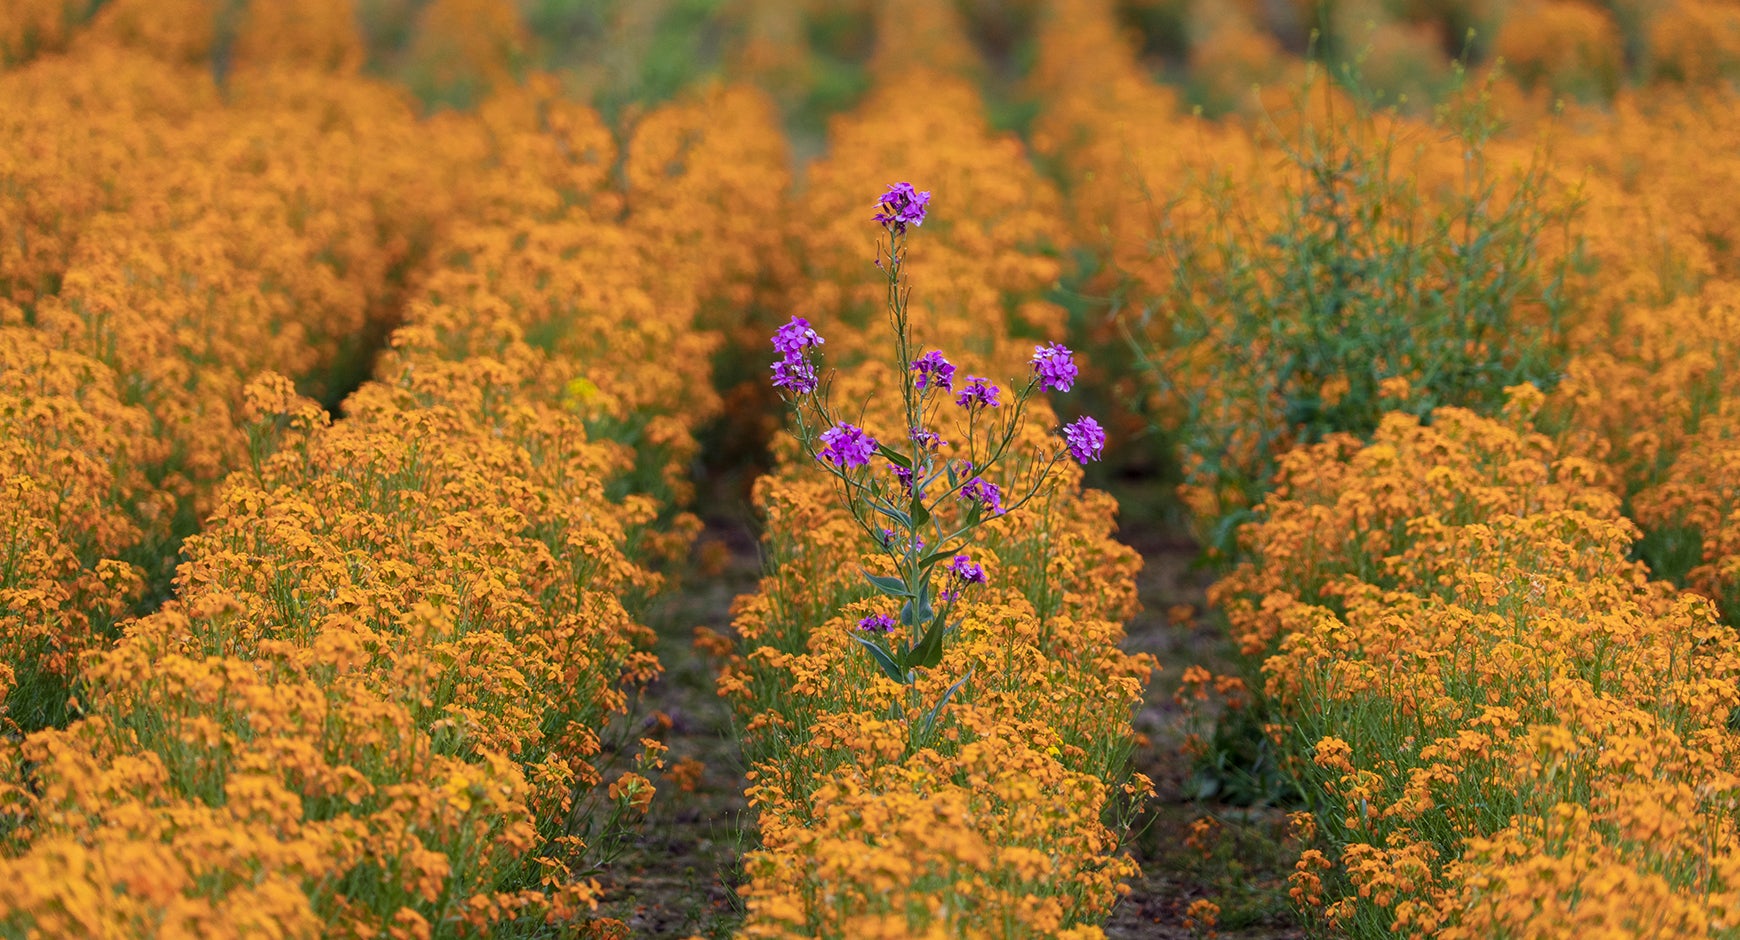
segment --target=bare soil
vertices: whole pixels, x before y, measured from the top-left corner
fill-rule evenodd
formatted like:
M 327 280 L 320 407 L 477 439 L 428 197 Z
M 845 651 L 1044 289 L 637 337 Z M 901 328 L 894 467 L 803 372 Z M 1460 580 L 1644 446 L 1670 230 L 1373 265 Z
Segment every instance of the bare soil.
M 1206 592 L 1215 576 L 1197 565 L 1200 550 L 1169 515 L 1159 485 L 1145 481 L 1113 487 L 1122 508 L 1119 538 L 1142 554 L 1145 563 L 1137 583 L 1143 609 L 1127 626 L 1126 650 L 1151 653 L 1160 663 L 1133 724 L 1148 741 L 1134 755 L 1135 768 L 1152 778 L 1157 792 L 1131 836 L 1129 849 L 1144 871 L 1105 926 L 1108 937 L 1119 940 L 1188 938 L 1208 935 L 1208 929 L 1186 926 L 1186 912 L 1192 902 L 1205 898 L 1221 908 L 1217 931 L 1222 940 L 1273 940 L 1305 936 L 1288 906 L 1286 878 L 1293 864 L 1284 845 L 1285 811 L 1273 806 L 1239 806 L 1200 797 L 1203 788 L 1193 762 L 1182 750 L 1190 732 L 1206 735 L 1219 716 L 1216 704 L 1175 701 L 1183 671 L 1197 664 L 1218 675 L 1239 675 L 1243 666 L 1234 646 L 1207 611 Z M 1200 849 L 1188 844 L 1193 822 L 1206 818 L 1214 821 L 1213 834 Z M 1193 614 L 1182 623 L 1174 623 L 1170 611 L 1177 606 L 1188 606 Z

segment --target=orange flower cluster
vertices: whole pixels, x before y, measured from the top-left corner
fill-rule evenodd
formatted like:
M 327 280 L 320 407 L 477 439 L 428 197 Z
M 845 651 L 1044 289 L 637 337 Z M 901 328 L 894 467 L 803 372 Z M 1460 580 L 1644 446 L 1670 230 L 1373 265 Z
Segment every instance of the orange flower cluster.
M 329 927 L 361 932 L 480 926 L 548 906 L 552 916 L 585 903 L 592 888 L 568 879 L 560 847 L 575 796 L 597 785 L 598 728 L 624 704 L 619 685 L 656 674 L 646 631 L 630 620 L 619 599 L 651 581 L 620 553 L 628 526 L 647 518 L 606 499 L 600 481 L 623 469 L 618 448 L 588 444 L 582 421 L 553 403 L 521 400 L 511 365 L 481 356 L 459 364 L 404 354 L 350 400 L 351 414 L 339 424 L 272 375 L 248 389 L 259 423 L 278 426 L 278 449 L 256 472 L 232 477 L 205 531 L 188 541 L 174 600 L 160 612 L 128 624 L 122 641 L 86 665 L 88 701 L 83 719 L 25 741 L 28 789 L 12 794 L 29 849 L 7 863 L 1 906 L 12 926 L 65 935 L 169 931 L 210 936 L 241 935 L 273 923 L 291 936 Z
M 1555 291 L 1568 298 L 1562 380 L 1540 422 L 1553 439 L 1457 410 L 1429 410 L 1418 371 L 1377 383 L 1384 408 L 1412 411 L 1432 424 L 1391 414 L 1368 448 L 1345 436 L 1281 457 L 1276 491 L 1245 540 L 1257 559 L 1219 589 L 1247 651 L 1268 657 L 1271 685 L 1289 720 L 1274 730 L 1314 759 L 1298 769 L 1332 800 L 1324 814 L 1336 841 L 1348 844 L 1327 915 L 1352 932 L 1566 935 L 1598 924 L 1695 925 L 1694 933 L 1731 923 L 1732 763 L 1725 737 L 1732 699 L 1731 637 L 1706 604 L 1643 576 L 1650 569 L 1715 600 L 1730 625 L 1740 604 L 1740 424 L 1735 411 L 1735 226 L 1730 161 L 1739 98 L 1720 83 L 1732 72 L 1732 3 L 1600 4 L 1445 5 L 1494 26 L 1513 76 L 1482 84 L 1486 117 L 1511 122 L 1483 146 L 1500 204 L 1512 197 L 1517 170 L 1543 174 L 1537 192 L 1554 223 L 1539 231 L 1534 259 L 1574 259 Z M 1179 322 L 1152 298 L 1210 282 L 1219 253 L 1156 253 L 1161 245 L 1264 244 L 1287 189 L 1276 142 L 1353 112 L 1337 93 L 1294 109 L 1265 88 L 1263 124 L 1250 131 L 1237 118 L 1180 120 L 1168 91 L 1145 83 L 1106 3 L 1068 0 L 1041 33 L 1034 142 L 1064 163 L 1076 238 L 1111 263 L 1102 285 L 1139 311 L 1160 380 L 1146 407 L 1173 434 L 1218 433 L 1207 455 L 1247 467 L 1265 439 L 1278 455 L 1298 442 L 1273 422 L 1297 404 L 1329 410 L 1362 393 L 1359 374 L 1295 371 L 1293 391 L 1207 381 L 1233 344 L 1179 342 Z M 1458 191 L 1458 155 L 1421 137 L 1422 122 L 1381 113 L 1345 125 L 1411 181 L 1416 202 L 1385 207 L 1395 219 Z M 1184 498 L 1200 520 L 1218 521 L 1250 495 L 1220 487 L 1186 454 Z M 1235 74 L 1250 61 L 1239 15 L 1228 13 L 1221 37 L 1191 50 Z M 1303 906 L 1323 909 L 1326 859 L 1302 858 L 1293 889 Z M 1642 73 L 1686 85 L 1621 88 L 1626 38 L 1648 51 Z M 1564 730 L 1572 741 L 1549 759 L 1536 746 Z M 1595 100 L 1555 113 L 1551 93 Z M 1380 315 L 1417 316 L 1416 304 L 1403 297 Z M 1366 260 L 1356 244 L 1336 255 L 1354 265 Z
M 206 64 L 185 64 L 186 50 L 203 49 L 195 23 L 203 4 L 109 3 L 66 56 L 44 56 L 0 76 L 0 269 L 0 376 L 4 376 L 7 462 L 0 514 L 15 522 L 3 548 L 15 561 L 0 578 L 0 640 L 14 676 L 7 684 L 9 718 L 29 731 L 61 719 L 78 655 L 111 639 L 113 621 L 167 585 L 176 545 L 212 507 L 219 480 L 248 461 L 243 387 L 260 370 L 278 370 L 329 401 L 360 371 L 359 354 L 391 324 L 441 202 L 414 196 L 430 172 L 413 143 L 417 123 L 401 92 L 292 56 L 244 55 L 221 95 Z M 264 50 L 273 4 L 257 3 L 238 40 L 244 50 Z M 354 27 L 306 7 L 305 37 L 323 24 L 355 43 Z
M 753 213 L 787 173 L 771 109 L 756 94 L 727 88 L 652 113 L 633 131 L 620 189 L 616 142 L 592 110 L 560 100 L 552 78 L 504 88 L 474 113 L 417 121 L 399 93 L 345 73 L 358 59 L 346 3 L 287 6 L 254 2 L 222 106 L 207 72 L 175 65 L 199 48 L 199 3 L 163 4 L 156 19 L 124 0 L 108 6 L 67 58 L 44 57 L 0 80 L 27 107 L 0 119 L 21 146 L 5 148 L 9 236 L 0 275 L 11 297 L 0 333 L 0 504 L 7 512 L 0 628 L 12 666 L 35 656 L 60 678 L 82 659 L 81 698 L 71 723 L 7 741 L 0 921 L 9 932 L 104 936 L 446 936 L 584 917 L 598 892 L 586 873 L 650 802 L 662 747 L 644 744 L 627 773 L 608 769 L 624 747 L 607 730 L 633 690 L 660 670 L 632 610 L 661 582 L 651 565 L 685 546 L 695 522 L 677 516 L 697 426 L 719 407 L 705 376 L 718 337 L 693 329 L 697 310 L 761 279 Z M 93 640 L 141 594 L 140 572 L 120 561 L 179 508 L 204 524 L 184 545 L 173 596 L 158 612 L 124 623 L 113 647 Z M 349 346 L 393 325 L 392 347 L 336 420 L 297 388 L 330 394 Z M 92 146 L 107 121 L 117 129 L 110 147 Z
M 1677 0 L 1656 16 L 1649 28 L 1649 46 L 1653 71 L 1660 77 L 1693 85 L 1713 85 L 1740 72 L 1740 5 L 1728 0 Z
M 757 252 L 769 239 L 753 229 L 764 199 L 783 193 L 789 175 L 773 112 L 763 96 L 744 88 L 714 89 L 655 111 L 637 125 L 622 155 L 595 111 L 561 98 L 555 78 L 541 75 L 483 101 L 474 120 L 444 115 L 429 134 L 490 172 L 465 185 L 466 212 L 484 224 L 463 227 L 450 237 L 448 251 L 456 263 L 470 259 L 462 291 L 449 282 L 428 289 L 447 304 L 461 304 L 467 292 L 485 289 L 493 302 L 514 310 L 520 333 L 515 337 L 440 318 L 418 339 L 448 358 L 501 354 L 502 344 L 513 339 L 576 364 L 571 371 L 544 370 L 533 388 L 565 400 L 597 435 L 634 444 L 634 468 L 622 484 L 671 505 L 688 499 L 690 462 L 696 451 L 693 429 L 719 411 L 719 396 L 695 369 L 721 344 L 718 332 L 693 328 L 701 310 L 736 299 L 774 263 Z M 652 192 L 666 186 L 687 195 L 680 204 Z M 620 160 L 628 191 L 619 190 L 614 176 Z
M 1740 702 L 1738 636 L 1718 621 L 1709 603 L 1654 580 L 1628 555 L 1637 533 L 1592 461 L 1561 453 L 1551 439 L 1529 429 L 1543 396 L 1521 385 L 1500 420 L 1441 408 L 1428 426 L 1409 416 L 1391 415 L 1368 444 L 1341 437 L 1287 454 L 1273 494 L 1241 537 L 1250 558 L 1213 590 L 1245 650 L 1266 655 L 1267 692 L 1288 718 L 1274 733 L 1304 759 L 1294 769 L 1324 801 L 1318 812 L 1351 892 L 1318 910 L 1346 930 L 1457 937 L 1570 936 L 1601 926 L 1704 935 L 1740 913 L 1740 854 L 1735 853 L 1740 763 L 1728 722 Z M 1308 909 L 1321 902 L 1326 858 L 1307 852 L 1293 878 L 1294 897 Z
M 777 470 L 756 484 L 769 572 L 758 593 L 739 598 L 735 621 L 744 645 L 718 684 L 746 718 L 745 744 L 763 846 L 745 860 L 749 914 L 743 933 L 756 937 L 1093 936 L 1134 866 L 1119 855 L 1118 814 L 1143 793 L 1147 781 L 1127 775 L 1132 715 L 1153 661 L 1119 651 L 1123 620 L 1133 612 L 1135 555 L 1112 540 L 1113 501 L 1080 488 L 1079 470 L 1063 471 L 1051 491 L 998 523 L 973 551 L 992 582 L 966 598 L 959 635 L 912 689 L 883 677 L 852 640 L 856 622 L 887 603 L 869 595 L 859 567 L 886 563 L 836 499 L 825 476 L 788 445 Z M 935 193 L 924 225 L 909 237 L 906 269 L 913 279 L 912 318 L 924 348 L 943 348 L 962 368 L 1004 380 L 1026 374 L 1036 336 L 1054 336 L 1061 314 L 1035 294 L 1057 276 L 1057 264 L 1033 248 L 1060 239 L 1058 194 L 1035 173 L 1016 141 L 990 132 L 977 91 L 953 75 L 926 69 L 891 42 L 878 51 L 878 82 L 867 101 L 832 125 L 829 158 L 812 167 L 789 229 L 803 275 L 790 308 L 822 329 L 840 401 L 868 402 L 862 421 L 875 434 L 898 440 L 903 412 L 886 359 L 872 215 L 878 187 L 906 178 Z M 919 734 L 920 711 L 963 675 L 969 677 L 940 714 L 934 737 Z M 906 21 L 947 8 L 895 3 L 882 7 L 891 35 L 907 35 Z M 1034 416 L 1017 447 L 1049 447 L 1050 410 L 1035 402 Z M 926 37 L 940 48 L 961 50 L 959 25 L 944 17 Z
M 1609 484 L 1627 499 L 1631 514 L 1648 535 L 1639 548 L 1656 572 L 1718 600 L 1731 623 L 1740 607 L 1740 499 L 1733 483 L 1740 415 L 1740 376 L 1735 375 L 1736 279 L 1740 277 L 1739 220 L 1728 201 L 1706 196 L 1729 184 L 1736 170 L 1733 161 L 1700 159 L 1696 154 L 1707 147 L 1724 148 L 1740 128 L 1740 99 L 1732 93 L 1667 87 L 1620 96 L 1610 113 L 1588 112 L 1572 116 L 1579 132 L 1565 141 L 1590 167 L 1584 187 L 1590 202 L 1587 242 L 1596 267 L 1591 311 L 1554 400 L 1566 447 L 1603 464 Z M 1663 157 L 1648 173 L 1635 161 L 1644 153 Z
M 1729 68 L 1729 4 L 1597 5 L 1564 2 L 1516 5 L 1501 15 L 1466 4 L 1460 13 L 1504 24 L 1497 44 L 1519 78 L 1485 84 L 1487 114 L 1513 123 L 1484 146 L 1502 204 L 1514 166 L 1544 172 L 1545 206 L 1576 205 L 1575 225 L 1543 229 L 1535 258 L 1587 258 L 1571 267 L 1564 378 L 1543 421 L 1555 441 L 1453 410 L 1429 411 L 1418 371 L 1378 383 L 1383 406 L 1431 417 L 1431 427 L 1391 414 L 1368 448 L 1344 436 L 1281 457 L 1277 489 L 1247 540 L 1258 559 L 1220 588 L 1246 650 L 1266 657 L 1296 752 L 1317 755 L 1299 769 L 1334 801 L 1324 812 L 1336 840 L 1352 845 L 1336 876 L 1355 890 L 1327 908 L 1331 919 L 1356 932 L 1568 933 L 1596 923 L 1727 923 L 1728 858 L 1701 845 L 1731 842 L 1732 770 L 1724 740 L 1733 664 L 1705 647 L 1732 644 L 1707 605 L 1646 580 L 1631 556 L 1718 602 L 1730 623 L 1740 603 L 1740 423 L 1733 406 L 1735 227 L 1728 191 L 1734 162 L 1707 156 L 1732 150 L 1737 97 L 1719 84 Z M 1423 204 L 1457 192 L 1459 155 L 1422 138 L 1423 123 L 1386 114 L 1347 123 L 1349 99 L 1328 92 L 1299 111 L 1265 88 L 1263 124 L 1178 118 L 1169 91 L 1147 84 L 1119 35 L 1109 4 L 1069 0 L 1043 30 L 1033 84 L 1042 108 L 1033 139 L 1064 163 L 1076 238 L 1111 263 L 1103 284 L 1139 311 L 1161 382 L 1146 407 L 1174 434 L 1218 434 L 1204 454 L 1250 468 L 1264 443 L 1281 455 L 1298 442 L 1275 423 L 1296 404 L 1327 411 L 1362 393 L 1358 373 L 1294 372 L 1295 389 L 1209 381 L 1233 344 L 1179 342 L 1179 321 L 1152 298 L 1213 280 L 1216 239 L 1258 246 L 1277 232 L 1273 210 L 1289 192 L 1278 147 L 1336 116 L 1410 181 Z M 1245 24 L 1231 12 L 1190 54 L 1217 64 L 1194 83 L 1251 68 Z M 1214 484 L 1186 454 L 1184 498 L 1200 520 L 1219 521 L 1251 495 Z M 1650 37 L 1653 75 L 1688 85 L 1623 89 L 1622 33 Z M 1570 758 L 1543 763 L 1522 726 L 1568 726 Z M 1295 879 L 1296 897 L 1315 907 L 1326 890 L 1317 860 L 1305 859 Z M 1549 90 L 1597 100 L 1554 116 Z M 1632 911 L 1590 899 L 1649 898 Z M 1421 209 L 1405 201 L 1385 209 L 1391 219 Z M 1414 317 L 1416 305 L 1403 297 L 1390 309 Z M 1185 246 L 1185 255 L 1154 251 L 1155 242 Z M 1359 243 L 1336 256 L 1362 263 Z
M 26 327 L 0 327 L 0 520 L 0 635 L 4 659 L 0 680 L 7 730 L 40 728 L 63 718 L 78 654 L 111 633 L 114 622 L 127 614 L 145 590 L 142 569 L 126 560 L 143 539 L 140 526 L 130 509 L 149 492 L 138 447 L 150 439 L 148 414 L 119 400 L 111 371 L 100 362 L 56 348 L 39 333 Z
M 1712 280 L 1696 295 L 1680 297 L 1659 307 L 1641 306 L 1628 309 L 1613 337 L 1585 350 L 1574 360 L 1554 398 L 1564 408 L 1566 447 L 1601 463 L 1606 481 L 1630 502 L 1630 514 L 1648 536 L 1640 547 L 1655 571 L 1718 601 L 1729 623 L 1740 613 L 1740 417 L 1740 373 L 1735 372 L 1735 338 L 1740 327 L 1740 301 L 1730 280 Z
M 79 21 L 88 15 L 93 4 L 90 0 L 18 0 L 0 11 L 0 67 L 31 58 L 38 54 L 64 49 Z
M 1169 195 L 1152 189 L 1187 169 L 1198 154 L 1205 160 L 1225 160 L 1232 157 L 1206 135 L 1214 129 L 1209 122 L 1183 122 L 1178 113 L 1177 92 L 1154 83 L 1139 67 L 1134 53 L 1120 32 L 1114 6 L 1109 0 L 1057 0 L 1039 29 L 1038 56 L 1029 84 L 1031 94 L 1044 104 L 1031 132 L 1036 151 L 1062 163 L 1071 185 L 1069 205 L 1074 238 L 1084 244 L 1101 246 L 1121 270 L 1132 270 L 1147 258 L 1152 213 L 1163 207 Z
M 1623 40 L 1611 16 L 1596 5 L 1569 0 L 1546 0 L 1525 6 L 1506 17 L 1494 41 L 1495 52 L 1526 87 L 1541 82 L 1560 94 L 1611 97 L 1621 80 L 1624 55 Z

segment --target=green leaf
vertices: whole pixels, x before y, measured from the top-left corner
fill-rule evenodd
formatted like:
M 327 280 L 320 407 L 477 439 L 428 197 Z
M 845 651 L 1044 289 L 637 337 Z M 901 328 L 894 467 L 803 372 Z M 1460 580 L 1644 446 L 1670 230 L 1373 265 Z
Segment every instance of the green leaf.
M 950 558 L 957 552 L 951 549 L 949 550 L 939 551 L 923 557 L 919 563 L 920 570 L 924 570 L 940 561 Z
M 912 466 L 909 458 L 897 452 L 885 444 L 878 443 L 877 447 L 878 451 L 883 457 L 905 469 L 910 470 Z
M 897 683 L 908 684 L 911 680 L 890 655 L 875 642 L 863 636 L 854 636 L 855 640 L 867 650 L 873 660 L 883 672 L 887 676 Z
M 861 569 L 867 580 L 883 594 L 894 597 L 909 597 L 913 596 L 908 590 L 905 580 L 898 578 L 874 575 Z
M 923 504 L 922 500 L 914 496 L 911 506 L 911 516 L 912 522 L 915 528 L 924 525 L 929 522 L 931 515 L 929 511 Z
M 875 501 L 871 501 L 871 505 L 879 512 L 898 522 L 904 529 L 909 531 L 913 528 L 912 519 L 905 513 L 886 507 Z
M 946 626 L 943 616 L 937 614 L 924 635 L 905 660 L 905 665 L 909 668 L 932 668 L 941 662 L 943 654 L 943 636 Z
M 1240 528 L 1244 523 L 1255 518 L 1255 513 L 1245 507 L 1226 514 L 1215 526 L 1210 537 L 1210 545 L 1221 550 L 1228 557 L 1232 557 L 1237 548 L 1237 535 Z
M 916 607 L 913 600 L 909 600 L 903 605 L 900 619 L 902 624 L 909 627 L 929 620 L 935 616 L 936 611 L 927 598 L 919 598 Z

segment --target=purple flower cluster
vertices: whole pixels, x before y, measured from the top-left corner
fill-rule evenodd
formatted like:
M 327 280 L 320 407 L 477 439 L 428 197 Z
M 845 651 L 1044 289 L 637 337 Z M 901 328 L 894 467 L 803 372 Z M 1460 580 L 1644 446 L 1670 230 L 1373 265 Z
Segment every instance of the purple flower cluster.
M 895 464 L 890 464 L 889 467 L 897 479 L 905 493 L 909 496 L 914 496 L 922 500 L 924 496 L 922 489 L 914 495 L 914 475 L 912 470 Z
M 945 569 L 954 577 L 965 583 L 982 585 L 986 583 L 986 575 L 982 566 L 972 561 L 968 554 L 957 554 Z
M 800 354 L 793 354 L 775 362 L 772 367 L 773 376 L 772 383 L 774 387 L 789 389 L 798 394 L 808 394 L 817 387 L 819 380 L 813 364 Z
M 971 409 L 982 407 L 997 407 L 1001 404 L 998 399 L 1000 389 L 983 377 L 969 375 L 967 384 L 956 397 L 957 405 Z
M 1073 353 L 1067 347 L 1054 343 L 1034 347 L 1035 352 L 1031 360 L 1035 374 L 1043 388 L 1056 391 L 1070 391 L 1078 374 L 1078 369 L 1073 360 Z
M 1002 515 L 1005 511 L 1001 501 L 1001 491 L 999 485 L 985 481 L 982 477 L 976 476 L 962 486 L 958 498 L 977 503 L 995 515 Z
M 860 619 L 857 625 L 857 629 L 872 633 L 888 634 L 893 632 L 896 626 L 896 621 L 892 616 L 885 614 L 877 614 Z
M 900 182 L 890 187 L 879 200 L 879 210 L 873 220 L 897 234 L 903 234 L 907 225 L 919 226 L 923 223 L 931 193 L 927 191 L 919 192 L 908 182 Z
M 803 317 L 793 316 L 789 322 L 777 329 L 772 338 L 772 343 L 776 351 L 786 356 L 801 353 L 806 349 L 824 344 L 825 340 L 814 330 L 809 322 Z
M 1098 422 L 1092 416 L 1085 416 L 1062 429 L 1070 455 L 1085 466 L 1091 460 L 1098 460 L 1102 457 L 1107 438 L 1105 432 Z
M 968 554 L 957 554 L 943 570 L 949 575 L 949 586 L 938 593 L 941 599 L 952 602 L 959 599 L 962 589 L 967 585 L 983 585 L 987 581 L 985 572 L 982 566 L 972 561 Z
M 848 423 L 842 423 L 821 433 L 820 438 L 824 446 L 816 455 L 819 460 L 830 462 L 840 468 L 855 468 L 867 465 L 878 445 L 876 440 L 862 429 Z
M 952 381 L 957 368 L 946 359 L 940 351 L 933 350 L 911 362 L 911 370 L 916 373 L 915 386 L 921 390 L 940 388 L 944 390 L 952 390 Z
M 809 357 L 808 349 L 821 346 L 825 341 L 804 318 L 793 316 L 788 323 L 776 330 L 771 340 L 774 347 L 783 357 L 772 365 L 772 384 L 777 388 L 789 389 L 798 394 L 808 394 L 816 389 L 819 379 L 814 363 Z

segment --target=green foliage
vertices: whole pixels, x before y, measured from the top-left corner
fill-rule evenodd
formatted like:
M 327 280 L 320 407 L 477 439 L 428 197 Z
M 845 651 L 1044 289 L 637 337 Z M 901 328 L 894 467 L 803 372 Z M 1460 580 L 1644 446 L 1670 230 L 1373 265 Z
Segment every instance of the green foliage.
M 1703 560 L 1704 554 L 1702 534 L 1696 527 L 1682 524 L 1661 526 L 1649 529 L 1633 547 L 1633 554 L 1647 564 L 1655 577 L 1672 582 L 1682 588 L 1686 586 L 1689 572 Z
M 1216 802 L 1236 806 L 1298 806 L 1304 803 L 1304 795 L 1292 774 L 1283 764 L 1284 750 L 1265 733 L 1264 724 L 1277 718 L 1265 700 L 1227 710 L 1215 724 L 1204 749 L 1192 762 L 1191 795 L 1195 800 Z
M 542 0 L 540 6 L 558 35 L 574 31 L 575 19 L 584 27 L 576 41 L 564 44 L 553 40 L 543 18 L 528 16 L 528 24 L 546 45 L 546 57 L 557 66 L 581 65 L 592 59 L 609 59 L 615 63 L 594 93 L 594 103 L 609 117 L 631 104 L 650 105 L 665 101 L 717 71 L 720 34 L 719 11 L 723 0 L 668 0 L 652 15 L 644 16 L 647 25 L 636 31 L 623 30 L 615 23 L 629 19 L 615 8 L 627 6 L 619 0 Z
M 788 115 L 788 130 L 796 140 L 817 148 L 825 137 L 828 116 L 850 110 L 870 88 L 871 80 L 866 65 L 871 52 L 874 31 L 868 11 L 843 4 L 826 6 L 805 19 L 808 54 L 806 65 L 807 82 L 795 89 L 771 89 Z
M 1188 56 L 1190 45 L 1190 4 L 1185 0 L 1121 0 L 1118 6 L 1119 21 L 1141 39 L 1140 51 L 1144 58 L 1158 57 L 1181 62 Z
M 1217 495 L 1205 529 L 1227 550 L 1235 525 L 1219 525 L 1262 498 L 1281 452 L 1341 432 L 1368 437 L 1386 411 L 1403 410 L 1426 418 L 1434 408 L 1452 404 L 1494 414 L 1503 404 L 1505 387 L 1527 382 L 1550 387 L 1564 358 L 1568 279 L 1576 252 L 1543 259 L 1543 238 L 1552 229 L 1568 228 L 1575 208 L 1554 204 L 1542 159 L 1509 172 L 1486 153 L 1500 130 L 1483 89 L 1441 108 L 1429 131 L 1460 150 L 1461 180 L 1447 192 L 1429 189 L 1404 161 L 1402 127 L 1390 114 L 1326 86 L 1327 114 L 1274 141 L 1285 162 L 1277 192 L 1251 196 L 1240 182 L 1217 170 L 1197 190 L 1208 209 L 1202 223 L 1159 228 L 1156 246 L 1173 274 L 1135 319 L 1138 356 L 1161 392 L 1181 410 L 1173 435 L 1186 463 L 1187 483 Z M 1315 76 L 1299 92 L 1300 113 L 1309 114 Z

